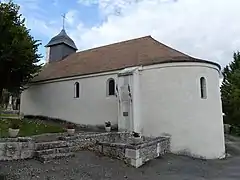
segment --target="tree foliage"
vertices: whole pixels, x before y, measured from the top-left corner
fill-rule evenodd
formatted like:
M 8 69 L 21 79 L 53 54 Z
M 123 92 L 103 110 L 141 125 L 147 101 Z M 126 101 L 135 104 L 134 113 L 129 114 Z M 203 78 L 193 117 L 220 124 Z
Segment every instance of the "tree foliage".
M 223 108 L 223 112 L 225 113 L 225 122 L 233 125 L 240 126 L 240 52 L 235 52 L 233 58 L 234 60 L 228 65 L 223 69 L 223 82 L 221 88 L 221 92 Z
M 37 53 L 40 43 L 31 36 L 29 32 L 25 25 L 25 20 L 19 12 L 19 6 L 11 1 L 7 3 L 0 3 L 0 65 L 0 101 L 1 99 L 2 90 L 5 89 L 10 92 L 19 92 L 24 85 L 30 81 L 33 77 L 40 69 L 41 65 L 36 64 L 40 61 L 41 55 Z

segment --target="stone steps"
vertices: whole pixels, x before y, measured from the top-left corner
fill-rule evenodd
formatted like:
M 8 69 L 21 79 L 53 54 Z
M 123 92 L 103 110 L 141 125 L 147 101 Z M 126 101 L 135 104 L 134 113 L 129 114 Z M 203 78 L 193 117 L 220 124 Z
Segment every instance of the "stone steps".
M 41 155 L 35 158 L 38 160 L 43 163 L 47 163 L 52 161 L 53 160 L 59 159 L 62 158 L 66 158 L 73 157 L 76 155 L 72 152 L 67 152 L 69 153 L 59 153 L 55 154 Z
M 40 150 L 55 149 L 53 148 L 68 147 L 69 145 L 70 144 L 66 141 L 53 141 L 49 142 L 44 142 L 36 143 L 35 148 L 38 152 Z
M 96 136 L 96 135 L 100 134 L 104 134 L 105 133 L 106 135 L 106 132 L 103 133 L 99 132 L 87 132 L 83 133 L 79 133 L 75 135 L 69 136 L 60 136 L 59 135 L 58 140 L 66 141 L 67 140 L 76 140 L 83 139 Z
M 62 136 L 58 137 L 58 140 L 63 141 L 70 140 L 74 140 L 79 139 L 82 137 L 78 135 L 73 135 L 75 136 Z
M 79 147 L 77 146 L 73 146 L 72 143 L 70 143 L 66 141 L 53 141 L 49 142 L 42 142 L 36 143 L 35 148 L 35 158 L 41 162 L 46 163 L 52 161 L 50 160 L 59 159 L 65 157 L 71 157 L 75 156 L 74 152 L 77 151 L 78 151 Z
M 53 154 L 63 153 L 74 152 L 78 150 L 79 148 L 77 146 L 73 146 L 71 147 L 64 147 L 49 149 L 40 150 L 35 152 L 35 156 L 39 156 Z

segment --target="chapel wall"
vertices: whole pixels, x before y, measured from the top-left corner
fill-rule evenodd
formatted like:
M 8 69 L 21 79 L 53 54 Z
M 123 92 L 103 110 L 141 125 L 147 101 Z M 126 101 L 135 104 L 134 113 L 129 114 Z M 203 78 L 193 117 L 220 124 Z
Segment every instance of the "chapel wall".
M 26 115 L 44 116 L 61 119 L 80 124 L 91 125 L 104 125 L 104 121 L 111 121 L 113 125 L 117 125 L 117 119 L 118 109 L 116 95 L 110 96 L 107 95 L 107 87 L 106 83 L 109 78 L 113 78 L 116 80 L 117 75 L 113 73 L 114 74 L 82 78 L 75 78 L 74 80 L 70 80 L 62 81 L 40 84 L 33 85 L 23 92 L 21 98 L 21 112 Z M 79 98 L 74 98 L 74 84 L 79 81 L 80 87 L 80 94 Z
M 223 156 L 225 151 L 221 99 L 220 100 L 219 77 L 219 73 L 217 67 L 211 64 L 199 63 L 189 63 L 173 63 L 144 67 L 141 76 L 141 94 L 142 118 L 144 133 L 147 136 L 158 136 L 162 133 L 168 133 L 172 135 L 171 146 L 171 151 L 174 153 L 187 154 L 198 157 L 205 158 L 219 158 Z M 207 98 L 202 100 L 201 95 L 200 78 L 203 77 L 206 79 L 206 88 Z

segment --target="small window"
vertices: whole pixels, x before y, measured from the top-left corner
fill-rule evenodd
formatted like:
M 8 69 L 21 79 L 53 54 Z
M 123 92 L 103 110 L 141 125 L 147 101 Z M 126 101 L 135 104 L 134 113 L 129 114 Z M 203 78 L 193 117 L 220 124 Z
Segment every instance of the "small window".
M 75 98 L 79 98 L 80 94 L 80 87 L 79 82 L 76 82 L 74 85 L 74 96 Z
M 201 97 L 202 99 L 206 99 L 207 97 L 206 81 L 207 80 L 203 77 L 200 78 L 200 83 Z
M 114 79 L 109 79 L 107 82 L 107 95 L 110 96 L 115 95 L 115 83 Z

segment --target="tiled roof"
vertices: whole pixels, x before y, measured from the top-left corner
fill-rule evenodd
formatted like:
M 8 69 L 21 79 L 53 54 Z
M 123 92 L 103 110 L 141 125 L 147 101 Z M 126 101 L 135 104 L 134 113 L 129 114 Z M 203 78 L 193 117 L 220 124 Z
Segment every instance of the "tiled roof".
M 55 79 L 75 76 L 82 75 L 104 72 L 121 69 L 123 68 L 144 65 L 148 65 L 171 62 L 202 62 L 214 64 L 220 68 L 220 66 L 213 62 L 197 59 L 180 52 L 169 47 L 157 41 L 150 36 L 149 36 L 139 38 L 130 40 L 108 45 L 75 53 L 71 55 L 60 61 L 52 62 L 45 65 L 39 75 L 32 80 L 35 81 L 42 81 Z

